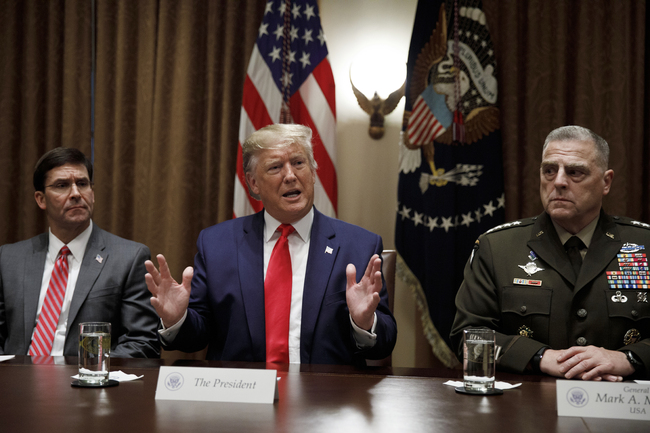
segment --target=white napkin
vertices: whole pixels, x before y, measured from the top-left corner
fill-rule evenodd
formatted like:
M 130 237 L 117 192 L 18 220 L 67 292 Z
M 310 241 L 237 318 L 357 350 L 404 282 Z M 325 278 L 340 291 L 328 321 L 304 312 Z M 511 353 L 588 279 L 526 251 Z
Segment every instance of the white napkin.
M 520 386 L 521 384 L 522 383 L 512 384 L 505 382 L 496 381 L 495 384 L 495 388 L 499 389 L 504 390 L 512 389 Z M 454 381 L 450 380 L 446 382 L 443 384 L 455 387 L 460 387 L 464 386 L 463 382 L 461 381 Z
M 0 362 L 2 362 L 11 359 L 15 357 L 15 355 L 3 355 L 1 356 L 0 357 Z
M 111 380 L 115 380 L 119 382 L 131 381 L 139 379 L 143 377 L 143 375 L 138 376 L 136 375 L 123 373 L 122 371 L 110 371 L 109 374 L 109 379 Z M 71 377 L 74 379 L 79 379 L 78 375 L 75 375 Z

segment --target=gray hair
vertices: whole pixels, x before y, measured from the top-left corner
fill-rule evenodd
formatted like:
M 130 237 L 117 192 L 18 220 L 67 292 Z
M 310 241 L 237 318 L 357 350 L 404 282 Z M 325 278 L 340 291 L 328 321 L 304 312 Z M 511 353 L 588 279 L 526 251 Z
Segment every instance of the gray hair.
M 298 144 L 304 151 L 307 157 L 310 168 L 315 171 L 318 167 L 313 155 L 312 138 L 312 130 L 307 126 L 296 124 L 271 124 L 256 131 L 249 136 L 242 145 L 242 157 L 244 174 L 255 171 L 257 160 L 260 151 L 268 149 L 278 149 L 288 147 L 294 144 Z M 250 186 L 248 184 L 249 192 L 254 198 L 259 199 L 259 197 L 250 190 Z
M 597 163 L 604 171 L 608 169 L 609 161 L 609 148 L 608 144 L 604 139 L 594 132 L 587 128 L 575 125 L 570 125 L 557 128 L 549 133 L 544 143 L 543 152 L 546 150 L 549 143 L 555 141 L 580 141 L 592 143 L 596 149 Z

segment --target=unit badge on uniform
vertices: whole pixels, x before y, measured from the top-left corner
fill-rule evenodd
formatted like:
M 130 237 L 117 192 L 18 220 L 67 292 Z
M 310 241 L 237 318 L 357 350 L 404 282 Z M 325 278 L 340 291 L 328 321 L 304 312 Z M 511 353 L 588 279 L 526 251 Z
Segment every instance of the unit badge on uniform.
M 624 338 L 624 344 L 627 345 L 635 343 L 640 340 L 641 340 L 641 336 L 640 332 L 636 329 L 632 328 L 625 333 Z
M 645 249 L 644 245 L 638 245 L 634 243 L 631 243 L 627 242 L 622 246 L 620 251 L 623 253 L 634 253 Z
M 637 292 L 637 303 L 648 303 L 648 297 L 647 292 Z
M 524 325 L 525 326 L 521 326 L 518 330 L 519 335 L 523 336 L 524 337 L 532 338 L 533 334 L 533 331 L 528 327 Z

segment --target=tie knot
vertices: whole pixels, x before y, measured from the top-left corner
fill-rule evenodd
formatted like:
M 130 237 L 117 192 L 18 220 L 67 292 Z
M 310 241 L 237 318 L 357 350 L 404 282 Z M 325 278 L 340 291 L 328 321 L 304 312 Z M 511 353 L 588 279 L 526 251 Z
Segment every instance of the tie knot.
M 586 247 L 582 240 L 578 237 L 576 236 L 572 236 L 564 245 L 565 249 L 574 248 L 583 249 Z
M 69 249 L 65 244 L 61 249 L 59 255 L 59 256 L 64 257 L 65 257 L 71 253 Z
M 292 225 L 288 224 L 281 224 L 278 228 L 279 231 L 281 231 L 281 237 L 286 237 L 295 231 L 295 229 Z

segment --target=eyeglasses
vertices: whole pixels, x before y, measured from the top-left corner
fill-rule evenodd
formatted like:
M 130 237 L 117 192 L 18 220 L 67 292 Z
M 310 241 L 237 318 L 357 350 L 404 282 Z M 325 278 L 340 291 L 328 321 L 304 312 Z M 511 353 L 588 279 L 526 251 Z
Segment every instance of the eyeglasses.
M 63 181 L 56 182 L 50 185 L 46 185 L 45 188 L 51 188 L 54 193 L 62 195 L 70 193 L 72 186 L 75 185 L 80 193 L 85 193 L 92 189 L 93 183 L 86 179 L 80 179 L 75 182 Z

